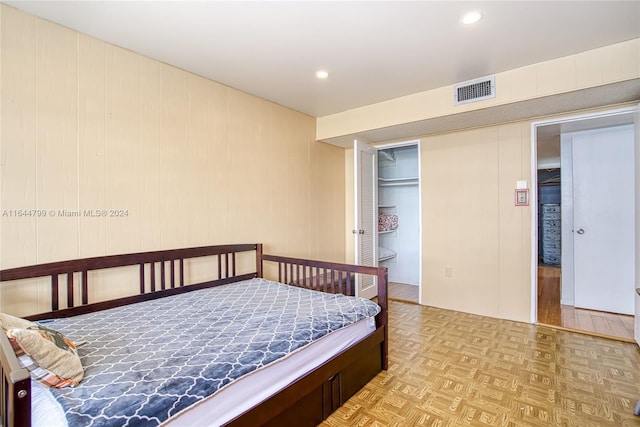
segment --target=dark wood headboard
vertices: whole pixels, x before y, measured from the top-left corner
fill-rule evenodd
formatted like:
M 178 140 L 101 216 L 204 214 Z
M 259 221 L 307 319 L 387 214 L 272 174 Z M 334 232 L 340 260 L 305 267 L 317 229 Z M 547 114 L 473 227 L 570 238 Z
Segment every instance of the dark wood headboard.
M 261 276 L 262 244 L 235 244 L 233 245 L 219 245 L 125 254 L 86 258 L 13 268 L 0 271 L 0 282 L 15 280 L 46 277 L 50 277 L 51 307 L 50 312 L 26 316 L 31 320 L 37 320 L 72 316 L 158 298 L 207 287 L 220 285 Z M 134 265 L 139 265 L 139 294 L 102 302 L 89 303 L 90 288 L 88 272 L 93 271 Z M 212 279 L 201 283 L 185 285 L 184 260 L 208 256 L 216 256 L 216 268 L 211 271 Z M 250 273 L 236 274 L 236 253 L 256 251 L 255 271 Z M 74 275 L 80 273 L 80 305 L 76 305 L 74 293 Z M 60 286 L 66 286 L 67 299 L 65 308 L 60 309 Z M 157 263 L 160 267 L 159 278 L 156 272 Z M 59 281 L 62 275 L 64 283 Z

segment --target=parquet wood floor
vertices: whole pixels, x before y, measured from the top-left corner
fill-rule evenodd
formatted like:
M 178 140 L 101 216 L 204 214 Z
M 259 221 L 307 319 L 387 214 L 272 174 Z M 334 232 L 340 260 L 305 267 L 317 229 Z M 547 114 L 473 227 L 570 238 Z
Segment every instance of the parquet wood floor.
M 602 336 L 612 337 L 634 343 L 634 316 L 583 309 L 560 304 L 561 269 L 557 267 L 539 266 L 538 271 L 538 322 L 545 325 L 564 328 Z
M 640 396 L 640 350 L 637 345 L 546 327 L 485 317 L 391 300 L 389 314 L 390 361 L 388 371 L 382 372 L 322 423 L 321 427 L 384 426 L 508 426 L 565 426 L 569 427 L 640 426 L 640 418 L 633 415 L 635 405 Z

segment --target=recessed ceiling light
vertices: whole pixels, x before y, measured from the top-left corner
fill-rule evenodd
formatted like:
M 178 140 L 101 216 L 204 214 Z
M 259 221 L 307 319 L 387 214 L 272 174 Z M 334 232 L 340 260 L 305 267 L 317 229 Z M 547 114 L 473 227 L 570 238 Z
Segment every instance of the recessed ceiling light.
M 479 21 L 482 17 L 481 13 L 477 11 L 467 12 L 461 19 L 461 22 L 465 24 L 472 24 Z
M 320 70 L 316 72 L 316 77 L 319 79 L 325 79 L 329 77 L 329 73 L 327 71 L 323 70 Z

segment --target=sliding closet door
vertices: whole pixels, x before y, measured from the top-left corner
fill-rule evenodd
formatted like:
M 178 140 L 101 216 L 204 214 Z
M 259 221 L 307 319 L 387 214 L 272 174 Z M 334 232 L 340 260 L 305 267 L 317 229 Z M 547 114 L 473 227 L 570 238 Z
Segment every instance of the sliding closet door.
M 356 140 L 354 144 L 355 204 L 354 203 L 355 218 L 353 234 L 355 239 L 355 261 L 357 265 L 377 266 L 377 168 L 378 162 L 376 149 L 366 144 Z M 377 283 L 372 276 L 361 277 L 356 276 L 356 295 L 365 298 L 374 298 L 377 294 Z

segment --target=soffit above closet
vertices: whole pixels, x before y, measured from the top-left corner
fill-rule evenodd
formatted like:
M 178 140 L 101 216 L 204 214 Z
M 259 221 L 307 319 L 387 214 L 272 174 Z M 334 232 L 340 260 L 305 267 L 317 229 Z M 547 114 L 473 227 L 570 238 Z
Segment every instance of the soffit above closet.
M 640 98 L 640 78 L 626 81 L 544 97 L 455 114 L 362 132 L 322 140 L 325 142 L 344 147 L 352 147 L 354 139 L 369 143 L 396 141 L 411 138 L 505 123 L 522 120 L 527 120 L 569 112 L 632 102 L 637 102 Z M 555 135 L 559 135 L 559 128 Z

